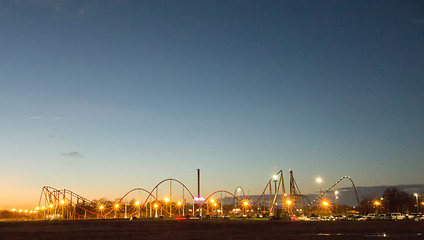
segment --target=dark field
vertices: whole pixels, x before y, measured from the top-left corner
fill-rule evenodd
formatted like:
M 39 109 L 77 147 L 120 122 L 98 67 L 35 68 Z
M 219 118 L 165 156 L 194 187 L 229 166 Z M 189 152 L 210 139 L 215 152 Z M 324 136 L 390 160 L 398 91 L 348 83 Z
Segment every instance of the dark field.
M 42 221 L 0 222 L 0 239 L 87 239 L 266 239 L 373 239 L 424 239 L 424 222 L 403 221 L 397 222 L 284 222 L 264 220 L 260 221 L 252 220 L 248 221 L 238 220 L 187 220 L 183 221 L 169 220 L 139 220 L 135 221 L 121 220 L 80 220 L 78 221 Z

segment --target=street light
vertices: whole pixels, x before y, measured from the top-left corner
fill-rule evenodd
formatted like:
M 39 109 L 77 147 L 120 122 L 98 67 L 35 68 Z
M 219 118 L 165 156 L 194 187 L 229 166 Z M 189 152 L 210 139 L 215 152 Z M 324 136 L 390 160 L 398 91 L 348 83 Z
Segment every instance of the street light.
M 277 189 L 278 175 L 273 175 L 273 179 L 275 187 L 275 193 L 277 193 Z
M 381 204 L 381 202 L 379 201 L 374 201 L 374 203 L 372 203 L 376 206 L 377 214 L 378 212 L 378 208 Z
M 337 202 L 339 193 L 340 192 L 336 190 L 334 193 L 335 195 L 335 212 L 337 215 Z
M 157 218 L 158 217 L 157 212 L 158 204 L 156 203 L 154 204 L 155 212 L 155 218 Z
M 212 205 L 213 204 L 215 200 L 213 199 L 212 199 L 208 201 L 207 204 L 207 212 L 209 212 L 209 201 Z
M 414 193 L 415 198 L 416 196 L 417 208 L 417 213 L 419 213 L 419 207 L 418 194 L 416 193 Z
M 62 209 L 62 219 L 64 219 L 64 207 L 65 201 L 62 199 L 60 202 Z
M 139 219 L 141 215 L 141 208 L 140 203 L 141 202 L 137 201 L 136 200 L 135 205 L 137 209 Z
M 319 185 L 320 191 L 319 189 L 319 194 L 321 194 L 321 188 L 322 178 L 318 177 L 317 176 L 316 181 Z
M 244 201 L 243 204 L 244 206 L 244 210 L 246 214 L 246 210 L 249 204 L 248 201 Z
M 181 208 L 179 207 L 183 204 L 179 201 L 178 200 L 177 204 L 179 212 L 179 216 L 181 216 Z
M 166 198 L 164 199 L 165 203 L 165 211 L 167 211 L 167 207 L 169 200 L 169 198 Z M 171 214 L 170 212 L 169 212 L 169 217 L 171 217 L 170 213 Z
M 115 203 L 114 207 L 115 209 L 114 217 L 116 218 L 117 216 L 117 212 L 119 211 L 119 207 L 120 207 L 119 203 Z

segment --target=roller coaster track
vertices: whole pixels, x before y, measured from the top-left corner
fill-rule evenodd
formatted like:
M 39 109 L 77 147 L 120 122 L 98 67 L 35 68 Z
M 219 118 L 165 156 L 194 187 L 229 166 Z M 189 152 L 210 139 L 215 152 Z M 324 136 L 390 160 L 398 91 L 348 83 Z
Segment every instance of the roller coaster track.
M 284 184 L 283 171 L 281 170 L 269 179 L 258 199 L 253 202 L 246 198 L 243 190 L 239 185 L 236 189 L 235 194 L 225 190 L 218 190 L 206 197 L 204 201 L 200 202 L 194 201 L 195 198 L 191 191 L 179 180 L 172 178 L 164 179 L 154 186 L 150 191 L 143 188 L 134 188 L 125 193 L 121 198 L 113 203 L 120 207 L 123 203 L 125 207 L 125 216 L 132 216 L 138 212 L 140 215 L 141 207 L 145 207 L 147 217 L 147 208 L 150 207 L 150 215 L 152 218 L 152 204 L 155 203 L 155 211 L 159 210 L 163 211 L 171 216 L 177 216 L 171 212 L 171 204 L 169 207 L 169 212 L 166 206 L 164 207 L 158 197 L 158 188 L 163 184 L 169 182 L 170 186 L 169 191 L 169 196 L 171 199 L 172 183 L 174 182 L 182 186 L 182 194 L 184 200 L 184 194 L 186 191 L 193 201 L 193 211 L 188 215 L 193 215 L 197 212 L 204 211 L 208 214 L 214 214 L 204 207 L 215 194 L 221 194 L 221 211 L 222 209 L 222 194 L 227 194 L 233 197 L 235 206 L 240 206 L 244 202 L 248 202 L 248 208 L 258 205 L 261 200 L 268 200 L 268 212 L 272 215 L 280 198 L 283 206 L 287 195 Z M 103 211 L 96 211 L 101 204 L 87 199 L 72 191 L 65 189 L 59 190 L 49 186 L 43 186 L 38 206 L 44 205 L 49 207 L 47 209 L 51 215 L 54 210 L 55 215 L 61 206 L 62 211 L 65 205 L 68 210 L 73 210 L 68 214 L 82 217 L 81 211 L 84 211 L 84 217 L 88 213 L 98 217 L 107 218 L 112 218 L 111 214 L 117 210 L 112 206 L 104 206 Z M 347 177 L 353 184 L 358 202 L 359 200 L 356 192 L 356 188 L 352 180 L 347 176 L 343 177 L 328 189 L 321 194 L 318 198 L 311 202 L 303 195 L 301 194 L 290 169 L 291 180 L 290 185 L 290 198 L 305 198 L 309 203 L 309 208 L 324 195 L 338 184 L 338 183 Z M 144 192 L 147 196 L 144 201 L 140 201 L 138 207 L 133 207 L 133 211 L 127 214 L 127 205 L 127 200 L 125 200 L 132 192 Z M 237 190 L 240 188 L 243 192 L 242 199 L 237 196 Z M 274 181 L 274 190 L 272 185 Z M 268 194 L 268 198 L 264 197 Z M 105 209 L 110 207 L 112 209 Z
M 357 190 L 353 181 L 349 176 L 343 176 L 330 187 L 323 192 L 315 199 L 311 202 L 309 204 L 310 207 L 315 203 L 321 199 L 322 199 L 323 196 L 332 189 L 343 180 L 345 179 L 349 179 L 352 184 L 352 186 L 354 190 L 358 206 L 359 204 L 359 198 L 357 192 Z
M 56 211 L 60 205 L 72 206 L 74 215 L 83 216 L 78 214 L 76 209 L 80 209 L 84 211 L 100 217 L 110 217 L 110 214 L 116 210 L 113 208 L 103 213 L 96 212 L 86 208 L 87 205 L 94 207 L 98 206 L 99 204 L 89 200 L 72 191 L 65 189 L 59 190 L 49 186 L 43 186 L 38 205 L 51 205 L 55 206 L 52 210 Z M 125 193 L 115 204 L 121 205 L 124 199 L 131 193 L 137 191 L 146 193 L 148 195 L 141 204 L 140 206 L 146 206 L 150 199 L 150 207 L 152 201 L 154 202 L 161 203 L 157 196 L 158 187 L 167 182 L 170 182 L 171 187 L 172 182 L 176 182 L 183 187 L 183 196 L 185 191 L 187 191 L 192 200 L 194 196 L 192 193 L 180 180 L 169 178 L 161 181 L 151 190 L 149 191 L 143 188 L 134 188 Z M 263 192 L 257 200 L 248 206 L 253 206 L 259 203 L 259 202 L 266 194 L 268 187 L 270 191 L 268 200 L 270 203 L 270 211 L 272 211 L 276 203 L 280 190 L 280 186 L 282 189 L 282 196 L 285 192 L 283 174 L 281 169 L 276 175 L 278 179 L 271 178 L 266 185 Z M 204 208 L 204 204 L 208 202 L 216 193 L 227 194 L 231 196 L 235 199 L 235 205 L 240 204 L 243 199 L 241 199 L 234 193 L 224 190 L 218 190 L 209 195 L 203 202 L 199 203 L 193 200 L 193 204 L 197 205 L 198 210 L 203 209 L 207 214 L 212 214 Z M 160 209 L 171 216 L 172 215 L 176 215 L 169 212 L 160 203 L 159 205 Z M 129 217 L 137 213 L 137 208 L 133 212 L 128 214 Z M 235 189 L 242 189 L 244 200 L 246 197 L 243 189 L 240 186 Z M 275 188 L 273 193 L 272 189 L 272 182 L 275 181 Z M 197 210 L 189 214 L 194 215 Z M 270 201 L 273 196 L 272 204 Z M 156 196 L 153 194 L 156 190 Z M 276 185 L 278 180 L 278 186 Z M 44 196 L 44 202 L 42 201 Z

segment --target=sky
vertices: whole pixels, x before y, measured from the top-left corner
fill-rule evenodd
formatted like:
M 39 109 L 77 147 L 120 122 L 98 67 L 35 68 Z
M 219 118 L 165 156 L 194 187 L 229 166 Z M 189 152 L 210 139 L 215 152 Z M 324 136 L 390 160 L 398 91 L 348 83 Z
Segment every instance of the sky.
M 0 152 L 0 209 L 37 205 L 42 186 L 69 189 L 89 199 L 118 198 L 136 186 L 151 190 L 161 179 L 174 178 L 183 182 L 195 193 L 197 188 L 196 169 L 201 168 L 202 195 L 222 189 L 232 192 L 239 185 L 249 194 L 260 194 L 270 177 L 280 169 L 284 170 L 286 185 L 288 189 L 288 169 L 292 168 L 301 192 L 312 193 L 320 190 L 314 179 L 319 176 L 323 179 L 322 187 L 328 187 L 344 175 L 351 176 L 357 186 L 369 186 L 399 184 L 422 184 L 424 166 L 424 5 L 421 1 L 160 1 L 132 1 L 0 0 Z

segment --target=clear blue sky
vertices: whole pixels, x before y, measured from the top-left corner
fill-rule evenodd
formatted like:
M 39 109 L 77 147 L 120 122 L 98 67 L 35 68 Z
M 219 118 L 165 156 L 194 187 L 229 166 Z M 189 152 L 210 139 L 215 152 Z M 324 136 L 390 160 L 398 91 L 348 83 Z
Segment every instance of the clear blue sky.
M 63 1 L 45 0 L 21 1 L 0 1 L 0 155 L 2 173 L 0 177 L 0 207 L 10 207 L 14 204 L 36 204 L 42 185 L 73 190 L 88 198 L 117 198 L 133 187 L 152 188 L 159 180 L 170 177 L 179 179 L 196 191 L 196 168 L 202 168 L 202 187 L 205 194 L 220 189 L 232 191 L 239 185 L 251 194 L 260 193 L 275 168 L 287 171 L 292 168 L 302 191 L 307 193 L 318 191 L 314 178 L 321 175 L 325 187 L 345 175 L 350 175 L 358 186 L 393 184 L 423 183 L 424 134 L 424 5 L 422 1 L 115 1 Z

